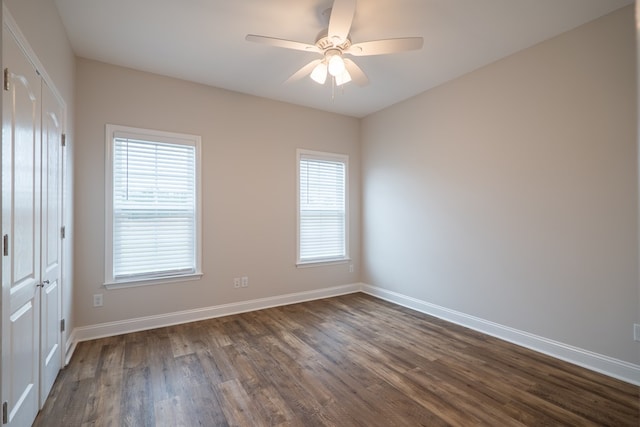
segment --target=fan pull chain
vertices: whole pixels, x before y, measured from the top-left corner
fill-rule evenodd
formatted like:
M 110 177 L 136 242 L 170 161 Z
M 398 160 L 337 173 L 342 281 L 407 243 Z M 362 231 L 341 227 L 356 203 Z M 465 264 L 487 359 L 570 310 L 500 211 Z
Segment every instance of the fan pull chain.
M 333 76 L 331 76 L 332 89 L 332 93 L 331 97 L 332 103 L 335 99 L 335 90 L 336 86 L 335 81 L 335 77 Z

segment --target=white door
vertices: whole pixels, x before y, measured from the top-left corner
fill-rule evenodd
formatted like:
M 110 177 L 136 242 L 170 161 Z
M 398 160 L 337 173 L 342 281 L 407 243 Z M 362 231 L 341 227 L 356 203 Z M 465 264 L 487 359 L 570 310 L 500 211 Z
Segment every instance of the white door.
M 61 237 L 62 215 L 62 151 L 61 144 L 63 120 L 63 108 L 47 84 L 43 81 L 41 101 L 42 113 L 41 119 L 42 135 L 42 186 L 41 275 L 43 285 L 41 290 L 40 371 L 40 409 L 43 405 L 62 365 L 61 334 L 60 322 L 61 316 L 61 260 L 62 242 Z
M 2 268 L 2 388 L 3 404 L 7 406 L 7 423 L 12 426 L 30 426 L 38 412 L 39 389 L 39 329 L 40 309 L 39 305 L 40 263 L 40 227 L 41 215 L 40 204 L 41 168 L 40 131 L 40 78 L 34 68 L 19 47 L 10 32 L 3 27 L 3 66 L 8 68 L 8 87 L 3 90 L 2 167 L 2 225 L 3 245 Z

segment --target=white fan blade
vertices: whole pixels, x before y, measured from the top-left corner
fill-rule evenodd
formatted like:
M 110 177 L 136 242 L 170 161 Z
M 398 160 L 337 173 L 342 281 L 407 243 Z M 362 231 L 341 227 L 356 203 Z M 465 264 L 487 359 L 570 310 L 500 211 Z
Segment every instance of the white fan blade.
M 340 45 L 348 38 L 356 8 L 356 0 L 335 0 L 331 12 L 328 29 L 328 38 L 336 45 Z
M 353 44 L 345 53 L 355 56 L 365 56 L 386 54 L 421 49 L 424 43 L 422 37 L 413 37 L 409 38 L 402 38 L 390 39 L 371 41 Z
M 366 75 L 361 68 L 350 59 L 348 58 L 344 58 L 345 67 L 351 77 L 352 81 L 359 86 L 364 86 L 368 85 L 369 81 L 368 77 Z
M 247 41 L 265 44 L 272 46 L 284 48 L 304 51 L 309 52 L 321 53 L 317 46 L 299 42 L 283 39 L 276 38 L 257 35 L 250 34 L 245 37 Z
M 319 59 L 312 61 L 301 68 L 287 79 L 284 83 L 290 83 L 299 80 L 304 77 L 310 74 L 321 61 L 322 63 L 322 59 Z

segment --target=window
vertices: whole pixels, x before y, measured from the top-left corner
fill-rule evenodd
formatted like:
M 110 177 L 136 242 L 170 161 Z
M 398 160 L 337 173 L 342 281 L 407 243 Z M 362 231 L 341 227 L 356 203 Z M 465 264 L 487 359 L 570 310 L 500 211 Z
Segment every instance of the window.
M 151 284 L 199 278 L 201 274 L 200 259 L 200 185 L 199 175 L 200 136 L 179 134 L 111 125 L 106 126 L 107 147 L 106 182 L 106 259 L 105 286 L 112 287 Z
M 297 154 L 298 168 L 298 265 L 325 262 L 348 261 L 348 224 L 347 194 L 348 156 L 344 155 L 298 150 Z

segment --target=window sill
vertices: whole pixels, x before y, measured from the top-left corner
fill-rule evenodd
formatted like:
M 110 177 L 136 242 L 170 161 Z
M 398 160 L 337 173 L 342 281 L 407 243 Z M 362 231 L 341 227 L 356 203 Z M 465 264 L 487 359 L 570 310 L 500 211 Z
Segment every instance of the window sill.
M 318 260 L 306 261 L 299 261 L 295 264 L 297 268 L 306 268 L 326 266 L 344 264 L 351 262 L 351 258 L 341 258 L 339 259 Z
M 108 282 L 104 283 L 105 288 L 110 289 L 119 289 L 143 286 L 155 285 L 190 281 L 199 280 L 203 275 L 203 273 L 199 272 L 197 273 L 158 278 L 153 278 L 147 279 L 112 282 Z

